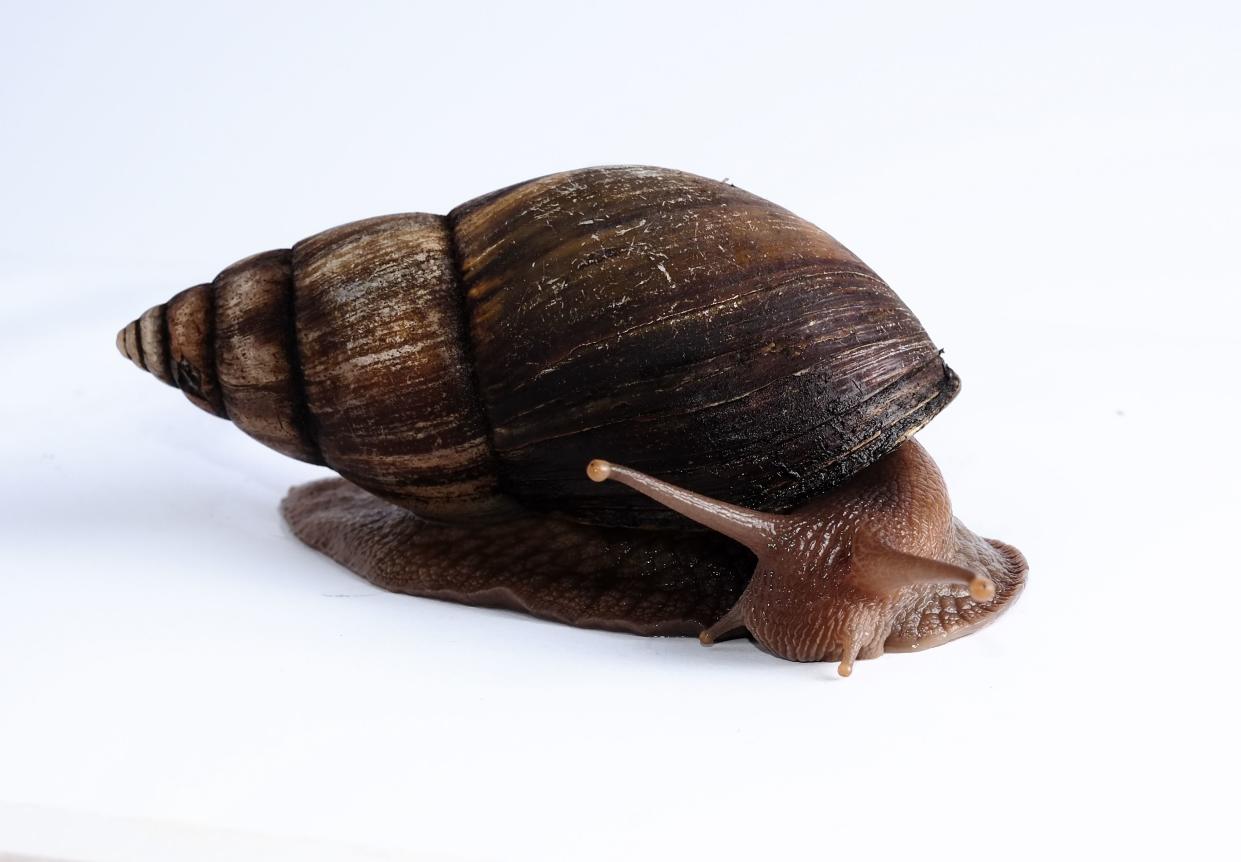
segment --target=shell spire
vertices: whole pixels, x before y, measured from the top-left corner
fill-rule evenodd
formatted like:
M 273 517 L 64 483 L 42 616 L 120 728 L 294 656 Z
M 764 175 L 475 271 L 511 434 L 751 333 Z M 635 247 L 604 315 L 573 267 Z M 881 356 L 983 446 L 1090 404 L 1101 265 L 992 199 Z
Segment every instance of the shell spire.
M 487 520 L 511 504 L 498 491 L 498 471 L 465 354 L 462 299 L 452 260 L 451 238 L 444 216 L 414 213 L 381 217 L 335 227 L 288 248 L 261 253 L 227 267 L 212 282 L 189 288 L 143 314 L 118 333 L 117 348 L 135 364 L 183 392 L 197 407 L 231 422 L 267 446 L 302 461 L 329 466 L 355 484 L 432 520 Z
M 193 404 L 214 415 L 230 419 L 252 437 L 284 454 L 313 463 L 324 463 L 309 425 L 296 364 L 294 338 L 291 325 L 292 281 L 289 250 L 278 250 L 249 257 L 223 271 L 213 282 L 192 287 L 149 310 L 118 333 L 117 344 L 123 355 L 164 382 L 181 390 Z
M 182 291 L 166 303 L 152 307 L 118 333 L 117 345 L 123 355 L 164 382 L 181 390 L 192 403 L 208 412 L 228 419 L 218 380 L 212 337 L 213 315 L 210 310 L 214 299 L 211 285 L 205 284 Z

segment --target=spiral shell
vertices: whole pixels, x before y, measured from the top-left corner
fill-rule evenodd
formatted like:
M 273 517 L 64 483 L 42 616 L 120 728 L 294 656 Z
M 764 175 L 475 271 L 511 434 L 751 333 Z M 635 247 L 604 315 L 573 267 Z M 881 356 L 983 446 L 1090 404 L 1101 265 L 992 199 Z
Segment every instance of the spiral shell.
M 858 471 L 915 432 L 954 396 L 960 384 L 911 312 L 877 276 L 829 235 L 779 207 L 727 184 L 657 168 L 591 168 L 532 180 L 473 200 L 444 215 L 393 215 L 342 225 L 284 249 L 250 257 L 142 315 L 117 336 L 120 351 L 196 403 L 285 455 L 330 466 L 357 485 L 427 517 L 446 521 L 491 518 L 519 504 L 602 524 L 659 525 L 675 519 L 657 505 L 581 479 L 582 465 L 592 457 L 613 458 L 702 493 L 769 510 L 786 508 Z

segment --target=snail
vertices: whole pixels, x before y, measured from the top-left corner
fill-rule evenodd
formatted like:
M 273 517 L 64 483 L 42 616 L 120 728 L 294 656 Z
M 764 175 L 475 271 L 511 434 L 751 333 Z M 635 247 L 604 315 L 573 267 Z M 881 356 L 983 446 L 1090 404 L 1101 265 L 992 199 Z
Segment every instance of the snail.
M 286 248 L 249 257 L 146 312 L 118 333 L 118 349 L 134 363 L 273 449 L 341 475 L 292 489 L 281 508 L 295 536 L 382 588 L 472 604 L 510 608 L 575 625 L 650 635 L 698 635 L 704 643 L 746 634 L 771 654 L 793 660 L 838 662 L 844 676 L 858 659 L 934 646 L 976 630 L 1011 604 L 1023 587 L 1028 565 L 1015 547 L 976 536 L 954 518 L 939 469 L 912 436 L 955 396 L 961 384 L 913 314 L 881 279 L 832 237 L 782 208 L 726 183 L 666 169 L 624 166 L 582 169 L 534 179 L 476 198 L 443 215 L 389 215 L 338 226 Z

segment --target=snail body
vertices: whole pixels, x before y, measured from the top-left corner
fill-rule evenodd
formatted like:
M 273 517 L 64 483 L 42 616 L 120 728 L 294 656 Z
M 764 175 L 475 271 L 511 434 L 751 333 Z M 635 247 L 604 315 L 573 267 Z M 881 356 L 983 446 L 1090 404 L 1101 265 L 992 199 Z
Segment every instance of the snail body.
M 744 594 L 758 594 L 767 570 L 798 568 L 753 537 L 696 530 L 695 511 L 669 504 L 669 481 L 696 500 L 726 499 L 736 512 L 770 512 L 780 524 L 861 482 L 869 494 L 926 483 L 934 465 L 909 438 L 952 399 L 960 384 L 911 312 L 879 277 L 831 237 L 785 210 L 730 185 L 660 168 L 591 168 L 532 180 L 470 201 L 445 215 L 403 214 L 355 222 L 244 260 L 142 315 L 117 335 L 120 351 L 197 404 L 285 455 L 332 467 L 344 478 L 293 490 L 284 510 L 297 535 L 383 587 L 480 604 L 498 604 L 581 625 L 648 633 L 707 633 L 707 640 L 744 627 L 765 647 L 788 658 L 840 660 L 847 652 L 841 632 L 863 624 L 819 626 L 824 636 L 796 647 L 755 615 L 733 612 Z M 944 492 L 934 535 L 907 544 L 924 559 L 969 569 L 996 589 L 994 597 L 970 596 L 962 579 L 936 581 L 884 553 L 903 553 L 878 531 L 832 528 L 825 557 L 795 578 L 818 586 L 799 626 L 834 603 L 862 607 L 882 592 L 891 612 L 853 639 L 862 658 L 881 652 L 893 625 L 907 634 L 915 611 L 946 596 L 965 603 L 943 630 L 963 634 L 991 616 L 1021 589 L 1025 563 L 979 538 L 959 541 Z M 906 571 L 908 583 L 851 573 L 823 574 L 854 555 Z M 594 469 L 588 482 L 581 468 L 601 456 L 629 465 Z M 839 581 L 849 596 L 823 595 L 822 586 Z M 922 516 L 921 501 L 893 517 Z

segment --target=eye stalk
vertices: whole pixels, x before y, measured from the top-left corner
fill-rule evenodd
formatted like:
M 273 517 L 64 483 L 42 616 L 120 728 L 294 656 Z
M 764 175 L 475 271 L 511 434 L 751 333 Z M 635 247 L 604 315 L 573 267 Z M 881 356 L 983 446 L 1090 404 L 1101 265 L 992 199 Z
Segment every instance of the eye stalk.
M 989 578 L 959 566 L 895 550 L 863 529 L 856 532 L 852 541 L 852 552 L 855 568 L 852 574 L 854 582 L 869 589 L 878 595 L 884 595 L 902 587 L 920 584 L 959 584 L 967 587 L 972 598 L 978 601 L 991 601 L 996 595 L 995 583 Z
M 670 484 L 633 469 L 602 460 L 591 460 L 586 470 L 592 481 L 617 481 L 687 517 L 748 547 L 758 558 L 755 573 L 735 606 L 699 635 L 705 645 L 746 629 L 762 647 L 781 657 L 801 661 L 838 661 L 840 676 L 850 676 L 856 658 L 875 658 L 889 648 L 912 648 L 944 642 L 977 626 L 963 621 L 972 614 L 981 619 L 977 606 L 996 601 L 999 576 L 1014 595 L 1024 571 L 1005 566 L 993 544 L 974 536 L 954 519 L 938 469 L 918 443 L 908 441 L 842 486 L 788 514 L 771 514 L 716 500 Z M 910 640 L 907 634 L 939 625 L 924 641 Z
M 637 470 L 597 459 L 587 465 L 588 476 L 596 483 L 612 479 L 631 488 L 681 514 L 744 545 L 757 555 L 768 549 L 780 532 L 780 524 L 784 516 L 767 514 L 713 499 L 661 481 Z

